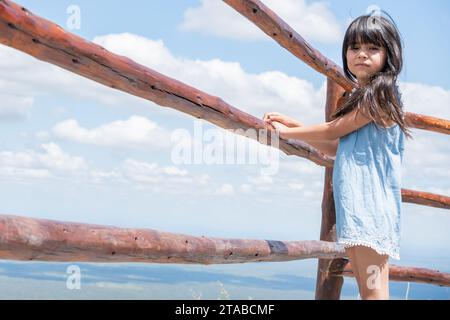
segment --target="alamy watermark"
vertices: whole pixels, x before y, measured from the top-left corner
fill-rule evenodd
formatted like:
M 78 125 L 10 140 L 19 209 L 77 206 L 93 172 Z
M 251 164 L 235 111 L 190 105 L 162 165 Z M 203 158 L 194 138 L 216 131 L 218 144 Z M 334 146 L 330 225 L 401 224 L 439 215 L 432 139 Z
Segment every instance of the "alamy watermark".
M 66 283 L 66 288 L 70 290 L 80 290 L 81 288 L 81 270 L 79 266 L 77 265 L 70 265 L 69 267 L 68 265 L 66 272 L 67 276 Z
M 371 265 L 367 267 L 367 274 L 371 274 L 370 275 L 367 279 L 366 284 L 368 289 L 373 290 L 377 290 L 381 289 L 381 270 L 379 266 L 375 265 Z
M 81 29 L 81 10 L 79 6 L 77 5 L 71 5 L 67 7 L 66 12 L 69 16 L 67 19 L 66 24 L 68 29 L 71 30 L 77 30 Z
M 366 14 L 370 15 L 371 19 L 368 20 L 369 23 L 369 21 L 373 24 L 370 26 L 376 29 L 381 29 L 381 21 L 380 23 L 381 15 L 382 15 L 381 12 L 382 12 L 380 7 L 372 4 L 373 5 L 368 6 L 366 10 Z
M 279 136 L 276 132 L 265 129 L 257 129 L 251 128 L 247 129 L 223 130 L 215 128 L 204 130 L 202 121 L 194 120 L 193 136 L 189 130 L 181 129 L 174 130 L 171 136 L 171 141 L 175 143 L 171 153 L 171 159 L 174 164 L 199 164 L 208 165 L 241 164 L 262 165 L 261 171 L 261 175 L 273 175 L 277 173 L 279 168 Z M 268 145 L 273 147 L 267 147 L 260 144 Z

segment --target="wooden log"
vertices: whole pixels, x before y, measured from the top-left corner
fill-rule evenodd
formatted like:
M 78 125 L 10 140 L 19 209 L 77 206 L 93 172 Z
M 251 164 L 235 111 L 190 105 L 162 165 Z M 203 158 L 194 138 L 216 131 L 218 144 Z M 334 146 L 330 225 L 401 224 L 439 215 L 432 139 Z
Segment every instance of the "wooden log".
M 328 78 L 334 81 L 347 91 L 349 91 L 354 88 L 356 84 L 347 79 L 342 68 L 332 61 L 324 56 L 274 12 L 259 0 L 222 0 L 253 23 L 265 33 L 272 38 L 284 48 L 305 63 Z M 450 120 L 406 112 L 405 117 L 406 124 L 411 127 L 446 134 L 450 134 Z
M 423 115 L 410 112 L 407 112 L 405 115 L 406 124 L 410 127 L 447 134 L 450 134 L 450 121 L 448 120 L 435 117 L 431 116 Z
M 435 270 L 425 268 L 411 267 L 405 266 L 389 265 L 389 281 L 398 281 L 407 282 L 422 283 L 450 287 L 450 273 L 445 273 Z M 354 274 L 352 270 L 351 263 L 347 261 L 345 266 L 340 265 L 334 270 L 330 270 L 330 274 L 337 277 L 347 276 L 350 277 L 354 277 Z M 347 259 L 340 259 L 344 261 Z
M 450 197 L 427 192 L 418 191 L 407 189 L 401 189 L 402 198 L 402 202 L 406 202 L 423 205 L 428 206 L 445 209 L 450 209 Z
M 254 262 L 270 262 L 317 258 L 331 258 L 342 257 L 345 253 L 343 247 L 332 242 L 318 241 L 286 241 L 212 238 L 171 233 L 147 229 L 137 229 L 64 222 L 7 215 L 0 215 L 0 259 L 12 260 L 74 262 L 134 262 L 157 263 L 210 264 L 220 264 Z
M 334 242 L 336 241 L 336 231 L 335 227 L 336 221 L 334 200 L 333 195 L 332 182 L 333 168 L 325 168 L 324 188 L 322 202 L 322 214 L 320 240 Z M 317 272 L 315 298 L 317 300 L 338 300 L 340 297 L 341 290 L 343 283 L 343 278 L 329 276 L 329 272 L 330 266 L 336 262 L 334 260 L 326 259 L 319 259 L 318 263 Z M 325 120 L 329 121 L 331 115 L 337 107 L 337 103 L 338 99 L 342 94 L 344 90 L 335 82 L 330 79 L 327 79 L 327 92 L 325 110 Z
M 222 128 L 231 130 L 242 129 L 234 132 L 249 137 L 267 145 L 272 145 L 269 132 L 265 130 L 266 126 L 262 120 L 233 107 L 218 97 L 210 95 L 197 89 L 138 64 L 132 60 L 112 53 L 100 46 L 71 33 L 65 31 L 59 26 L 33 14 L 26 9 L 9 0 L 0 0 L 0 43 L 24 52 L 38 59 L 55 65 L 109 87 L 152 101 L 161 106 L 169 107 L 203 120 L 210 122 Z M 304 142 L 296 140 L 290 140 L 276 139 L 274 146 L 288 155 L 295 155 L 306 158 L 319 165 L 332 167 L 333 162 L 332 158 Z
M 431 284 L 435 285 L 444 286 L 450 286 L 450 273 L 443 273 L 439 271 L 425 268 L 411 267 L 392 265 L 390 265 L 389 270 L 389 279 L 392 281 L 399 281 L 421 283 Z
M 0 215 L 0 259 L 9 260 L 60 262 L 91 262 L 114 263 L 125 262 L 158 263 L 207 264 L 221 264 L 255 262 L 277 262 L 315 258 L 332 260 L 329 271 L 329 276 L 353 276 L 344 248 L 334 242 L 320 241 L 287 241 L 213 238 L 155 231 L 150 229 L 137 229 L 64 222 L 7 215 Z M 423 268 L 400 267 L 391 265 L 390 270 L 390 280 L 399 281 L 421 282 L 449 287 L 450 274 Z

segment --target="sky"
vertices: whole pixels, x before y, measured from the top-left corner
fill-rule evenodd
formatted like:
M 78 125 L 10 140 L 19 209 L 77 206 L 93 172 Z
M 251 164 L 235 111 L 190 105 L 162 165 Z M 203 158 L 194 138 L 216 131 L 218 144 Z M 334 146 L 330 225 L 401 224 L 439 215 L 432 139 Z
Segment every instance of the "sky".
M 126 227 L 145 228 L 200 236 L 286 240 L 319 240 L 324 169 L 305 159 L 284 154 L 233 135 L 190 116 L 103 86 L 4 46 L 0 46 L 0 194 L 0 213 L 5 214 Z M 221 98 L 237 108 L 258 117 L 269 111 L 278 111 L 294 117 L 306 124 L 323 123 L 326 86 L 326 79 L 273 41 L 223 2 L 210 0 L 130 1 L 124 6 L 122 1 L 38 1 L 24 0 L 19 3 L 36 14 L 60 25 L 65 29 L 120 55 L 126 56 L 145 66 Z M 353 19 L 375 6 L 387 11 L 396 21 L 404 43 L 404 68 L 399 78 L 406 111 L 449 119 L 450 91 L 450 44 L 445 39 L 445 31 L 450 29 L 450 3 L 446 1 L 340 1 L 266 0 L 267 4 L 322 54 L 342 66 L 341 45 L 346 28 Z M 397 264 L 437 267 L 450 273 L 449 235 L 450 217 L 447 210 L 403 203 L 401 257 Z M 450 195 L 449 144 L 447 135 L 412 129 L 414 140 L 407 140 L 401 180 L 404 188 Z M 207 151 L 220 137 L 244 146 L 245 160 L 242 164 L 232 153 L 227 164 L 207 156 Z M 195 152 L 188 143 L 201 145 L 198 164 L 194 162 Z M 191 150 L 191 158 L 179 159 L 176 150 Z M 257 161 L 250 161 L 250 153 L 257 154 Z

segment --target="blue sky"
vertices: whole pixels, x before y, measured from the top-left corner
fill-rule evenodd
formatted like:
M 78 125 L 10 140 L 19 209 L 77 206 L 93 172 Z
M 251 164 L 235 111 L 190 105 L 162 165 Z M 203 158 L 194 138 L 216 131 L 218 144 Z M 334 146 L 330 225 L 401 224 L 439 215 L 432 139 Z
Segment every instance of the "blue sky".
M 3 131 L 0 140 L 0 213 L 128 227 L 141 227 L 197 235 L 286 240 L 319 239 L 323 175 L 324 169 L 305 159 L 277 154 L 278 173 L 268 176 L 260 173 L 269 162 L 237 164 L 175 164 L 172 155 L 174 145 L 170 138 L 174 131 L 187 130 L 193 137 L 195 124 L 207 131 L 215 126 L 197 122 L 191 117 L 102 86 L 2 46 L 0 52 L 0 122 Z M 238 108 L 259 117 L 268 111 L 278 111 L 294 116 L 308 125 L 324 121 L 325 78 L 307 66 L 260 32 L 221 1 L 131 1 L 125 4 L 119 1 L 36 1 L 22 0 L 21 4 L 31 11 L 68 29 L 68 7 L 75 4 L 81 11 L 81 28 L 71 31 L 110 50 L 223 99 Z M 388 12 L 395 19 L 403 37 L 405 67 L 399 79 L 407 111 L 449 119 L 450 91 L 450 44 L 445 39 L 445 31 L 450 29 L 450 5 L 448 1 L 314 1 L 265 1 L 315 47 L 341 66 L 341 41 L 349 21 L 365 12 L 369 6 L 375 5 Z M 403 203 L 401 260 L 394 263 L 410 265 L 419 261 L 429 267 L 439 265 L 442 271 L 450 272 L 449 237 L 450 216 L 446 210 Z M 447 136 L 413 129 L 415 140 L 407 141 L 403 175 L 404 188 L 450 195 L 448 158 L 450 150 Z M 268 148 L 260 147 L 261 152 L 271 152 Z

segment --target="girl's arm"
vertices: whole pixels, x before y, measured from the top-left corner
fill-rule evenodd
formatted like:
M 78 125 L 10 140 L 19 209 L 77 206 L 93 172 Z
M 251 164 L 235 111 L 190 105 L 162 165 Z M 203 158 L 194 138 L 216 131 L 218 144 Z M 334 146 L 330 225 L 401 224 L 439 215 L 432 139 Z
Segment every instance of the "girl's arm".
M 309 126 L 296 127 L 290 128 L 282 128 L 278 131 L 281 138 L 288 139 L 297 139 L 309 142 L 316 141 L 331 140 L 333 141 L 354 131 L 364 126 L 373 120 L 362 114 L 362 112 L 357 112 L 357 108 L 350 112 L 332 121 Z
M 302 139 L 304 141 L 317 149 L 322 152 L 332 157 L 336 156 L 337 147 L 338 149 L 339 139 L 329 140 L 322 140 L 318 141 Z M 286 124 L 280 123 L 277 121 L 269 121 L 269 128 L 272 127 L 279 132 L 287 128 Z M 293 125 L 289 128 L 302 127 L 305 125 L 293 120 L 289 122 Z
M 335 157 L 337 150 L 339 142 L 339 138 L 334 140 L 313 141 L 304 140 L 305 142 L 331 157 Z

